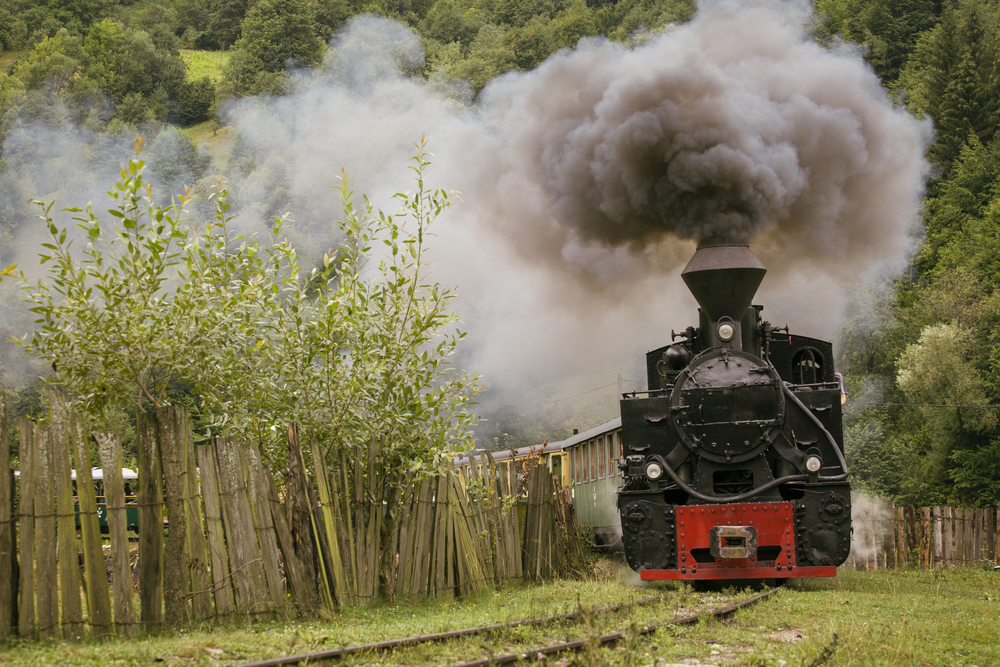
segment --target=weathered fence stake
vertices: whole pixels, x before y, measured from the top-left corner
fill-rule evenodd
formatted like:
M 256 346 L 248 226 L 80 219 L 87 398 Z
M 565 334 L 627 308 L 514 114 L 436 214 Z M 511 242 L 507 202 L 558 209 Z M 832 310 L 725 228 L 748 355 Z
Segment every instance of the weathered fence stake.
M 29 490 L 34 491 L 37 618 L 38 635 L 41 640 L 54 639 L 57 635 L 59 628 L 56 528 L 54 485 L 54 472 L 51 431 L 36 427 L 35 433 L 34 488 Z
M 79 508 L 81 539 L 83 547 L 86 595 L 92 636 L 112 637 L 114 630 L 110 595 L 107 585 L 105 560 L 102 544 L 94 485 L 91 472 L 90 440 L 87 436 L 83 418 L 73 414 L 70 421 L 70 433 L 77 472 L 77 492 Z
M 18 633 L 21 637 L 33 636 L 35 632 L 35 618 L 34 539 L 34 498 L 35 468 L 34 424 L 21 417 L 19 426 L 20 440 L 19 455 L 21 472 L 20 479 L 20 491 L 18 512 L 19 518 L 19 578 Z
M 932 525 L 933 543 L 932 566 L 936 568 L 943 568 L 943 544 L 942 521 L 942 508 L 938 506 L 932 507 Z
M 201 482 L 205 516 L 208 552 L 211 565 L 211 579 L 215 602 L 215 613 L 222 618 L 232 613 L 235 609 L 234 595 L 230 574 L 229 559 L 224 537 L 218 481 L 218 469 L 213 447 L 210 443 L 197 446 L 198 460 L 201 473 Z
M 13 569 L 15 554 L 15 532 L 13 506 L 13 472 L 10 468 L 10 451 L 8 435 L 7 410 L 7 401 L 5 393 L 0 390 L 0 641 L 4 640 L 12 631 L 12 623 L 16 607 L 16 594 L 13 588 Z
M 127 514 L 125 506 L 124 485 L 122 475 L 121 446 L 117 435 L 97 432 L 92 435 L 98 446 L 98 453 L 104 475 L 104 488 L 106 504 L 106 515 L 111 545 L 112 573 L 114 585 L 114 620 L 119 636 L 135 635 L 137 628 L 135 614 L 134 600 L 127 534 Z M 140 541 L 140 586 L 144 579 L 144 566 Z M 140 537 L 142 533 L 143 521 L 140 513 Z M 158 531 L 162 539 L 162 521 Z
M 155 416 L 140 412 L 137 416 L 136 436 L 139 472 L 138 498 L 140 582 L 141 621 L 150 626 L 163 622 L 163 556 L 163 497 L 162 470 L 157 423 Z
M 61 604 L 63 637 L 68 641 L 83 640 L 84 632 L 79 559 L 76 541 L 76 519 L 72 483 L 72 461 L 69 444 L 69 415 L 64 397 L 50 388 L 49 395 L 51 423 L 50 432 L 56 500 L 59 588 Z

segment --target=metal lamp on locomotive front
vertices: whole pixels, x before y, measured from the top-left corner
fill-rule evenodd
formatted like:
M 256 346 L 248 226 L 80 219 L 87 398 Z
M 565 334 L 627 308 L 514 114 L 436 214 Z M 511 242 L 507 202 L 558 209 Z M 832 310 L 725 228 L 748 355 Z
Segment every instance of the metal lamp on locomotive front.
M 700 246 L 681 276 L 700 305 L 699 327 L 688 327 L 678 341 L 647 354 L 648 391 L 627 394 L 620 403 L 624 457 L 619 463 L 624 477 L 617 499 L 626 560 L 645 579 L 742 579 L 832 576 L 849 555 L 851 535 L 850 491 L 842 448 L 842 378 L 834 372 L 831 343 L 780 331 L 761 319 L 762 308 L 750 304 L 767 271 L 747 245 Z

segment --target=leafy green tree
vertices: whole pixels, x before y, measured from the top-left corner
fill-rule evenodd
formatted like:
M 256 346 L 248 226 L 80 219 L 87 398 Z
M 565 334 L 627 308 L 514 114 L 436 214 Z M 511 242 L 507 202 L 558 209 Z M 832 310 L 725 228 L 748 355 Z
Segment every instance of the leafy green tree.
M 64 28 L 56 36 L 42 40 L 28 53 L 27 57 L 14 64 L 13 75 L 28 89 L 37 88 L 47 83 L 55 92 L 59 93 L 73 88 L 89 63 L 89 56 L 82 47 L 81 40 L 70 35 Z
M 921 407 L 924 417 L 936 434 L 930 455 L 931 470 L 938 476 L 937 480 L 942 486 L 949 482 L 954 453 L 961 450 L 974 451 L 976 447 L 976 434 L 994 428 L 998 422 L 993 410 L 973 407 L 988 404 L 982 377 L 969 358 L 973 345 L 972 332 L 953 324 L 934 324 L 924 328 L 917 343 L 909 346 L 900 357 L 897 381 L 904 394 L 913 402 L 933 406 L 943 405 L 948 407 Z
M 116 100 L 123 100 L 127 95 L 134 94 L 149 98 L 158 87 L 163 89 L 172 96 L 184 79 L 184 66 L 178 57 L 158 51 L 149 35 L 142 31 L 129 29 L 119 22 L 111 19 L 105 19 L 91 27 L 83 46 L 91 58 L 102 82 L 102 89 Z
M 285 68 L 294 63 L 315 65 L 320 62 L 324 47 L 323 42 L 316 36 L 314 19 L 307 0 L 262 0 L 250 9 L 243 24 L 242 35 L 236 44 L 234 54 L 224 68 L 223 82 L 220 87 L 225 96 L 242 96 L 266 92 L 282 94 Z
M 24 87 L 22 81 L 18 78 L 0 72 L 0 110 L 5 109 L 14 104 L 16 99 L 24 93 Z
M 223 68 L 223 77 L 218 87 L 219 97 L 223 99 L 229 97 L 240 97 L 265 93 L 280 95 L 285 93 L 285 79 L 284 72 L 270 72 L 262 69 L 260 63 L 244 51 L 236 49 Z
M 177 22 L 176 30 L 187 47 L 205 49 L 220 46 L 208 37 L 207 33 L 211 12 L 211 5 L 210 0 L 179 0 L 174 4 Z
M 553 19 L 549 26 L 551 36 L 549 41 L 554 48 L 574 47 L 582 37 L 597 35 L 597 30 L 593 17 L 593 13 L 587 6 L 583 0 L 575 0 L 567 4 L 566 8 Z
M 468 57 L 457 62 L 450 70 L 448 74 L 453 77 L 468 81 L 476 92 L 480 90 L 491 80 L 515 67 L 515 61 L 514 52 L 504 45 L 504 31 L 500 27 L 487 24 L 482 27 L 470 48 Z
M 595 13 L 594 21 L 597 32 L 617 41 L 625 42 L 634 35 L 643 31 L 656 31 L 671 23 L 688 21 L 695 13 L 695 3 L 691 0 L 621 0 L 620 2 L 603 7 Z
M 109 3 L 105 0 L 49 0 L 48 6 L 57 20 L 73 34 L 82 34 L 96 21 L 105 14 Z
M 180 35 L 184 32 L 180 22 L 178 4 L 170 0 L 145 0 L 132 5 L 118 6 L 112 15 L 130 29 L 143 31 L 149 35 L 157 51 L 168 53 L 176 52 L 180 45 Z
M 346 0 L 311 0 L 310 5 L 315 22 L 315 29 L 317 37 L 324 42 L 329 41 L 335 31 L 344 25 L 353 12 L 350 2 Z
M 309 4 L 304 0 L 259 0 L 248 12 L 242 27 L 242 36 L 235 46 L 247 54 L 249 58 L 258 63 L 263 71 L 272 72 L 283 71 L 293 60 L 308 65 L 317 65 L 322 58 L 323 44 L 314 33 L 314 18 Z
M 248 8 L 247 0 L 215 0 L 212 10 L 208 20 L 206 32 L 206 40 L 216 45 L 223 50 L 230 48 L 238 41 L 241 35 L 242 23 Z
M 198 182 L 207 175 L 211 160 L 204 148 L 200 149 L 193 139 L 186 133 L 174 127 L 167 125 L 152 139 L 147 158 L 150 164 L 154 182 L 161 188 L 171 192 L 183 191 L 186 185 Z
M 179 113 L 183 124 L 187 126 L 202 122 L 211 118 L 215 100 L 215 86 L 210 79 L 204 77 L 194 81 L 186 81 L 178 90 Z
M 515 66 L 521 70 L 531 70 L 545 60 L 554 51 L 549 41 L 549 33 L 543 21 L 533 21 L 522 27 L 509 30 L 504 37 L 504 45 L 513 52 Z
M 444 44 L 457 42 L 466 47 L 470 46 L 478 33 L 483 19 L 475 12 L 464 6 L 460 0 L 437 0 L 428 12 L 427 16 L 422 25 L 423 34 Z

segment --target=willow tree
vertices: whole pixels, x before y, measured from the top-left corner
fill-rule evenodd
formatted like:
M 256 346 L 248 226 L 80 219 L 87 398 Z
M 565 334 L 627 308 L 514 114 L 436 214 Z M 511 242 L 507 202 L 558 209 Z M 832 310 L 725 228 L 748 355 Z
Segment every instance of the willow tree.
M 215 192 L 215 219 L 196 221 L 186 217 L 187 193 L 166 207 L 155 204 L 138 143 L 136 154 L 109 192 L 115 205 L 102 217 L 92 207 L 69 209 L 83 235 L 56 224 L 52 204 L 38 203 L 49 235 L 41 260 L 48 269 L 44 279 L 24 286 L 39 326 L 24 342 L 28 353 L 50 362 L 56 371 L 51 382 L 65 389 L 77 408 L 99 416 L 126 402 L 141 410 L 176 402 L 178 387 L 194 388 L 202 415 L 214 433 L 231 433 L 256 440 L 268 459 L 283 463 L 285 430 L 295 421 L 335 468 L 360 461 L 365 471 L 366 499 L 382 498 L 406 477 L 433 473 L 472 442 L 469 430 L 475 418 L 470 409 L 478 380 L 454 369 L 448 361 L 463 337 L 450 307 L 454 292 L 427 279 L 427 242 L 437 218 L 452 203 L 448 193 L 423 186 L 429 157 L 421 140 L 411 167 L 417 186 L 413 194 L 397 194 L 400 210 L 392 216 L 380 212 L 366 198 L 356 207 L 346 172 L 340 176 L 342 244 L 326 255 L 322 268 L 304 270 L 279 218 L 266 233 L 247 239 L 233 232 L 225 189 Z

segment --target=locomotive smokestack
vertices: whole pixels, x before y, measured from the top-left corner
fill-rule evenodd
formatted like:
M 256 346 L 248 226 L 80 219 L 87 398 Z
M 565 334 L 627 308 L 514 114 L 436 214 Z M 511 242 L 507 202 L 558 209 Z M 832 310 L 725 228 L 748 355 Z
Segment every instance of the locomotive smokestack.
M 765 268 L 747 245 L 727 244 L 700 246 L 682 273 L 682 278 L 711 322 L 716 322 L 725 316 L 738 323 L 742 320 L 766 272 Z

